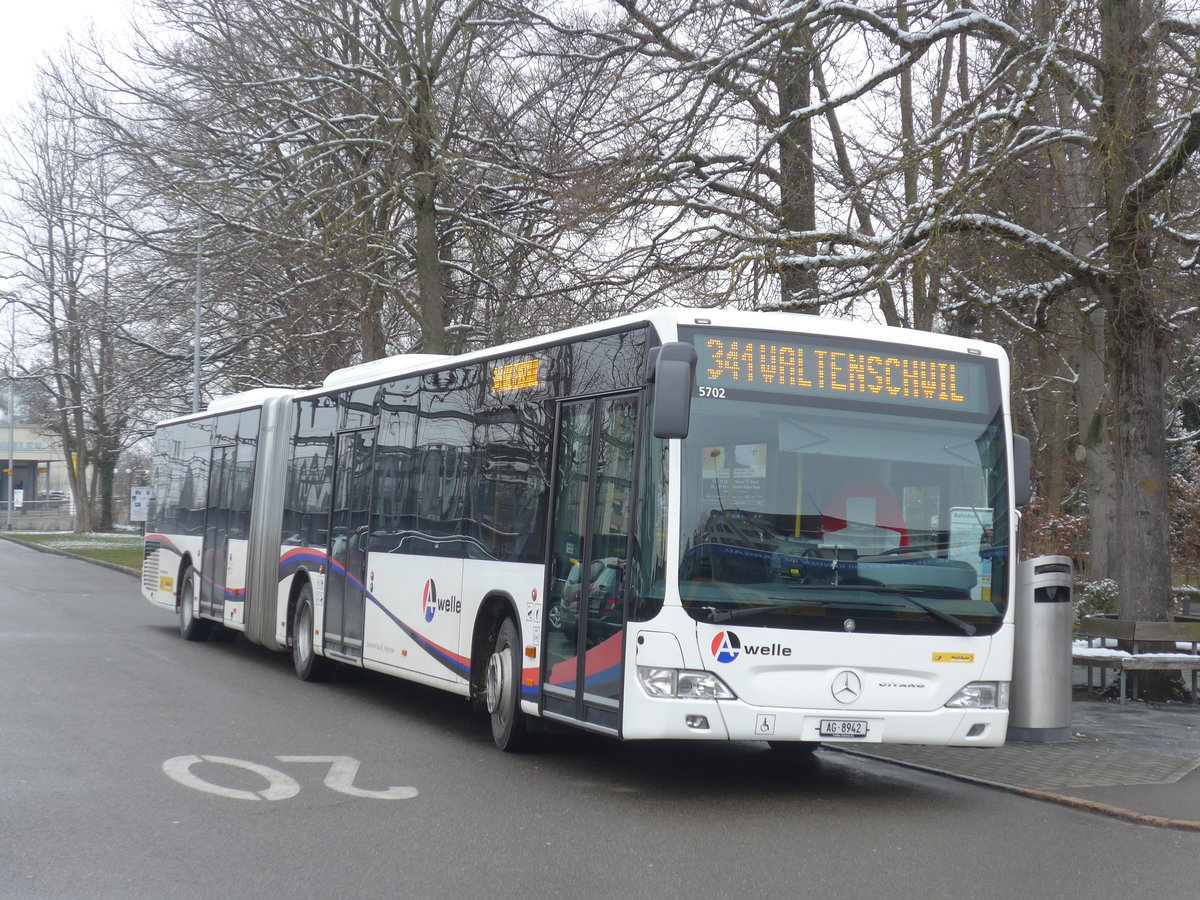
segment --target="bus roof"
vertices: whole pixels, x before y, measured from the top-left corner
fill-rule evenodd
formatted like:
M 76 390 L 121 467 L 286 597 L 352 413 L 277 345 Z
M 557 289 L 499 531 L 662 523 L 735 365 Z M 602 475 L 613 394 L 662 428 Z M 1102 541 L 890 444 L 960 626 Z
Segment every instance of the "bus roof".
M 446 355 L 434 354 L 410 353 L 362 363 L 335 370 L 324 379 L 321 389 L 327 389 L 387 379 L 403 372 L 452 358 Z
M 980 340 L 863 322 L 859 320 L 832 318 L 785 312 L 768 312 L 682 307 L 662 307 L 452 356 L 434 354 L 406 353 L 335 370 L 327 375 L 320 387 L 309 389 L 260 388 L 214 399 L 203 413 L 180 416 L 166 421 L 171 422 L 223 412 L 260 406 L 269 398 L 281 396 L 295 397 L 318 396 L 336 390 L 381 383 L 396 377 L 512 355 L 542 347 L 595 335 L 610 333 L 645 324 L 654 326 L 662 340 L 676 340 L 679 327 L 702 326 L 755 329 L 760 331 L 801 332 L 816 335 L 864 339 L 975 355 L 1007 362 L 1007 355 L 1001 346 Z
M 255 388 L 245 391 L 216 397 L 200 412 L 183 414 L 158 422 L 155 427 L 195 419 L 200 419 L 219 414 L 257 408 L 261 407 L 268 401 L 275 398 L 290 398 L 296 396 L 300 391 L 284 388 Z
M 621 330 L 641 324 L 654 325 L 663 340 L 675 340 L 679 327 L 698 325 L 786 332 L 798 331 L 816 335 L 864 339 L 975 355 L 1007 361 L 1007 356 L 1002 347 L 985 341 L 845 319 L 839 319 L 785 312 L 768 312 L 678 307 L 662 307 L 452 356 L 409 353 L 335 370 L 326 377 L 321 387 L 299 392 L 296 396 L 314 396 L 328 393 L 332 390 L 376 384 L 401 376 L 508 356 L 553 344 Z

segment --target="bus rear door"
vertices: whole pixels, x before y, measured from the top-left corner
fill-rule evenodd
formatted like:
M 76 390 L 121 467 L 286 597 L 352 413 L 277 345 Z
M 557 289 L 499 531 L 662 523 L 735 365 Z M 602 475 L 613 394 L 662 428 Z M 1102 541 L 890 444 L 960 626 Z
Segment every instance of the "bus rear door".
M 362 429 L 338 434 L 331 508 L 328 557 L 330 562 L 325 587 L 324 638 L 326 652 L 356 660 L 362 658 L 368 547 L 372 456 L 374 445 L 374 429 Z
M 236 445 L 214 447 L 211 452 L 205 512 L 203 546 L 200 564 L 200 585 L 199 612 L 203 617 L 223 620 L 225 601 L 231 590 L 228 581 L 228 548 L 232 497 L 235 486 Z

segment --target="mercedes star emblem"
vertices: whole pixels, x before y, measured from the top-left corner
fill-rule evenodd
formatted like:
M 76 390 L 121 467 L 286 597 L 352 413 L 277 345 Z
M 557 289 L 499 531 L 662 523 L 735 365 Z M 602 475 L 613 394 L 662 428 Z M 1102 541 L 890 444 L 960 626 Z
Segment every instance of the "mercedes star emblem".
M 857 700 L 861 694 L 861 680 L 855 673 L 847 670 L 841 672 L 834 678 L 831 689 L 834 699 L 843 704 L 850 704 Z

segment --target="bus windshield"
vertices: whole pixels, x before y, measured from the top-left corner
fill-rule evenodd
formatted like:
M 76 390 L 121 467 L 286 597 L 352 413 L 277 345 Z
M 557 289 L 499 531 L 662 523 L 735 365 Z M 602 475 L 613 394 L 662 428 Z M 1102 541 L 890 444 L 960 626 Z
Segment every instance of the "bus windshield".
M 779 628 L 921 634 L 991 634 L 1000 627 L 1006 606 L 1009 563 L 1005 432 L 998 402 L 976 398 L 975 408 L 954 411 L 916 404 L 890 406 L 873 396 L 864 402 L 757 389 L 744 382 L 721 389 L 707 386 L 702 351 L 699 396 L 693 400 L 690 436 L 682 444 L 680 595 L 684 607 L 699 621 Z M 997 395 L 985 361 L 977 359 L 979 390 L 992 399 Z

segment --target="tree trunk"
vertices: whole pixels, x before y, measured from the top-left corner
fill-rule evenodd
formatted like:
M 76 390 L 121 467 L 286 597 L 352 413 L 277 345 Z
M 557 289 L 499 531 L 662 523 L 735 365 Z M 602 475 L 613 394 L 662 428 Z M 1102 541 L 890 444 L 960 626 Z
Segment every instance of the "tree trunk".
M 417 174 L 414 202 L 414 213 L 416 221 L 416 254 L 415 267 L 418 285 L 420 324 L 422 336 L 422 353 L 444 353 L 446 349 L 446 337 L 444 313 L 444 291 L 436 206 L 436 178 L 430 171 Z
M 1105 327 L 1103 309 L 1095 309 L 1084 320 L 1078 367 L 1076 390 L 1079 441 L 1090 516 L 1090 546 L 1088 574 L 1092 580 L 1117 579 L 1117 563 L 1121 546 L 1121 530 L 1118 517 L 1116 474 L 1110 438 L 1109 410 L 1110 405 L 1105 376 L 1106 370 L 1104 337 Z
M 430 72 L 418 65 L 415 89 L 416 100 L 412 108 L 412 157 L 414 172 L 411 202 L 415 221 L 416 241 L 415 273 L 418 285 L 418 308 L 422 338 L 422 353 L 446 353 L 445 292 L 437 207 L 438 184 L 436 135 L 437 127 L 434 95 Z
M 1125 296 L 1114 312 L 1108 347 L 1114 390 L 1115 425 L 1114 462 L 1117 475 L 1118 517 L 1122 548 L 1117 567 L 1122 618 L 1163 621 L 1169 617 L 1171 584 L 1168 497 L 1168 473 L 1165 430 L 1162 333 L 1154 319 L 1147 298 Z
M 785 124 L 780 137 L 780 224 L 788 239 L 784 253 L 801 253 L 807 249 L 797 245 L 794 236 L 813 231 L 815 227 L 815 179 L 812 156 L 813 142 L 810 118 L 792 119 L 793 112 L 809 106 L 811 91 L 811 68 L 802 35 L 793 30 L 782 39 L 785 49 L 776 76 L 779 120 Z M 816 272 L 783 262 L 780 268 L 781 302 L 784 309 L 794 312 L 818 314 L 821 307 Z
M 1039 451 L 1040 493 L 1046 504 L 1046 514 L 1052 517 L 1062 517 L 1063 505 L 1067 492 L 1067 440 L 1069 399 L 1059 377 L 1060 356 L 1053 344 L 1052 334 L 1060 329 L 1058 319 L 1068 317 L 1055 311 L 1042 340 L 1038 342 L 1036 367 L 1043 382 L 1039 390 L 1035 417 L 1041 446 Z
M 115 459 L 110 459 L 106 453 L 96 459 L 96 470 L 98 478 L 99 511 L 95 526 L 97 531 L 112 531 L 114 524 L 114 487 Z
M 1130 190 L 1147 175 L 1155 137 L 1149 122 L 1151 51 L 1146 42 L 1146 21 L 1158 4 L 1136 0 L 1100 0 L 1103 121 L 1097 144 L 1109 227 L 1108 253 L 1110 274 L 1103 288 L 1107 328 L 1106 350 L 1113 393 L 1117 517 L 1122 549 L 1117 566 L 1122 618 L 1160 620 L 1170 617 L 1170 554 L 1164 386 L 1164 359 L 1168 334 L 1155 301 L 1149 247 L 1154 226 L 1145 209 Z
M 902 158 L 905 206 L 910 210 L 915 209 L 924 198 L 921 193 L 919 168 L 922 158 L 916 151 L 916 131 L 912 71 L 906 67 L 901 72 L 899 78 L 899 110 L 902 138 L 900 152 Z M 920 255 L 912 260 L 909 275 L 912 301 L 911 314 L 911 323 L 914 328 L 927 331 L 934 330 L 935 303 L 931 302 L 926 261 Z M 898 0 L 896 7 L 897 27 L 903 31 L 908 29 L 908 0 Z

